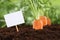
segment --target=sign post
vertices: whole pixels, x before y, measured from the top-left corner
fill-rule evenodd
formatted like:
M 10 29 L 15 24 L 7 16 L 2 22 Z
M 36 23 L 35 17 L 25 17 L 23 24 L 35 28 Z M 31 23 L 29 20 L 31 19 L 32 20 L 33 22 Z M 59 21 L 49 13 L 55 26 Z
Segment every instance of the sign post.
M 9 27 L 16 26 L 17 33 L 19 31 L 17 25 L 25 23 L 22 11 L 18 11 L 16 12 L 11 13 L 4 15 L 4 17 L 8 28 Z
M 18 26 L 16 24 L 16 29 L 18 33 L 19 31 Z

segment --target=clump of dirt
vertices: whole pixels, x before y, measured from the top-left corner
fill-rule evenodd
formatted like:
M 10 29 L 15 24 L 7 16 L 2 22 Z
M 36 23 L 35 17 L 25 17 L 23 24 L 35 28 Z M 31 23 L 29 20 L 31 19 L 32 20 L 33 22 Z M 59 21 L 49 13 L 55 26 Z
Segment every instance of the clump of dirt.
M 18 28 L 19 28 L 19 32 L 17 32 L 15 27 L 7 28 L 0 28 L 0 40 L 60 40 L 60 25 L 53 25 L 44 27 L 44 29 L 42 30 L 35 30 L 31 27 L 33 26 L 27 25 L 22 24 L 24 25 L 19 25 Z

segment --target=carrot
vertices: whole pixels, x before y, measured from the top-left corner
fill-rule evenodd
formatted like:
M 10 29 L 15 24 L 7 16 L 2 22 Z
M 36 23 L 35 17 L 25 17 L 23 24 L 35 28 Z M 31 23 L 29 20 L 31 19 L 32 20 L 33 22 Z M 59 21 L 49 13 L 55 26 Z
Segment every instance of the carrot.
M 42 29 L 43 29 L 43 24 L 41 20 L 34 20 L 33 23 L 33 29 L 37 30 Z
M 40 16 L 39 19 L 33 21 L 33 29 L 37 30 L 42 29 L 43 29 L 43 26 L 49 25 L 50 26 L 51 25 L 51 21 L 49 17 L 48 19 L 46 16 Z
M 42 20 L 43 24 L 43 26 L 46 26 L 47 24 L 47 17 L 45 16 L 40 16 L 39 20 Z
M 51 25 L 51 21 L 50 18 L 47 18 L 47 25 L 50 26 Z

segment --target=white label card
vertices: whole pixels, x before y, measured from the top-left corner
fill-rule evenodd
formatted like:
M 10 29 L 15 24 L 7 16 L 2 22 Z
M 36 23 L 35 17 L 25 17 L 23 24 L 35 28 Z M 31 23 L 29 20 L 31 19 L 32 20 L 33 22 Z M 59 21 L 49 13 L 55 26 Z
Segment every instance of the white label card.
M 4 15 L 5 20 L 7 25 L 7 27 L 15 26 L 20 24 L 25 23 L 22 11 L 16 11 L 18 12 L 14 12 L 9 14 Z

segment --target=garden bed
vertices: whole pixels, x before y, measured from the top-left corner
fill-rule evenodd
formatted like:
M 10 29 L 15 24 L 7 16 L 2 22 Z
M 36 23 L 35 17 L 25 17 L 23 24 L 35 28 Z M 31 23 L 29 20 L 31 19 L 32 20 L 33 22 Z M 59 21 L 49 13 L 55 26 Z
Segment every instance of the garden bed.
M 19 32 L 17 32 L 15 27 L 7 28 L 0 28 L 0 40 L 60 40 L 60 25 L 53 25 L 44 27 L 44 29 L 42 30 L 36 30 L 32 29 L 32 26 L 28 25 L 26 25 L 22 24 L 24 25 L 19 25 L 18 28 L 19 28 Z

